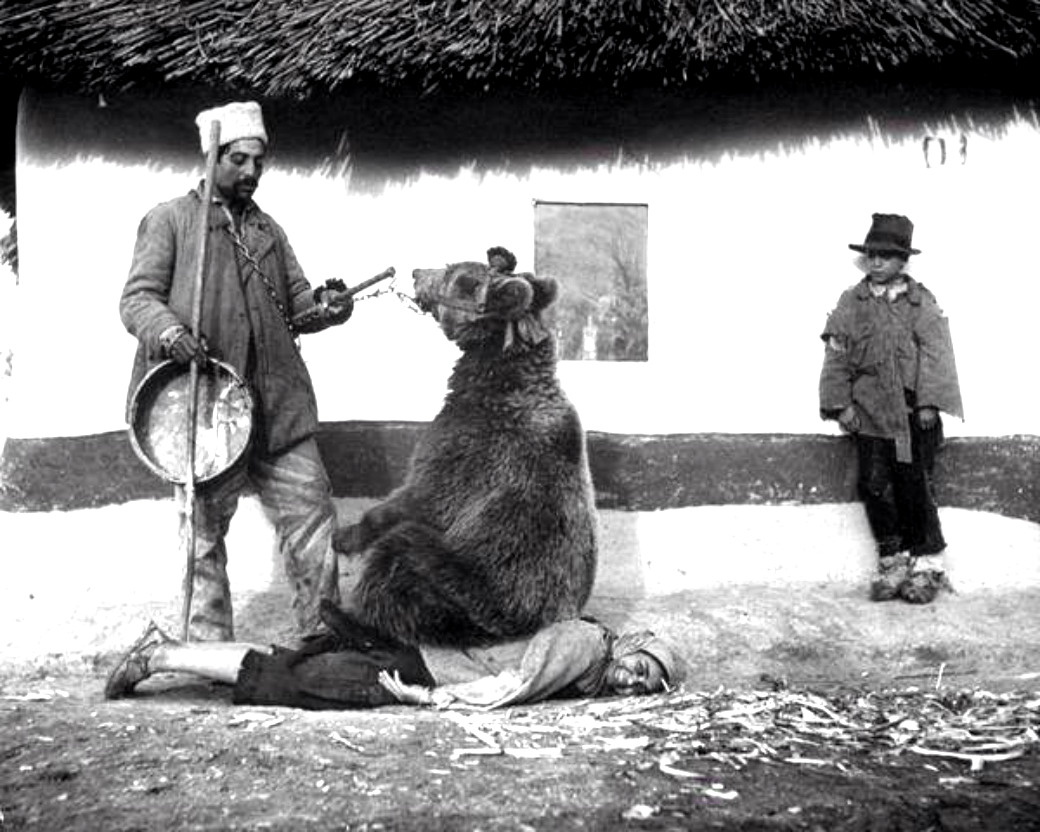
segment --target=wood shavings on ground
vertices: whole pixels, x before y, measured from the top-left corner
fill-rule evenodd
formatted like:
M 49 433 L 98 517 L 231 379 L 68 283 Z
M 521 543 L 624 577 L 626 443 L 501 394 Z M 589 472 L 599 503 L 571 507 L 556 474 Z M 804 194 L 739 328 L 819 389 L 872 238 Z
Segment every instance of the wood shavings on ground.
M 914 755 L 926 764 L 930 757 L 968 763 L 972 771 L 1035 752 L 1040 744 L 1040 693 L 992 693 L 976 690 L 906 690 L 842 690 L 824 693 L 802 690 L 685 692 L 681 690 L 656 696 L 556 702 L 474 714 L 446 711 L 441 713 L 479 746 L 457 748 L 453 755 L 548 756 L 592 751 L 639 754 L 653 752 L 658 770 L 677 779 L 698 778 L 697 761 L 708 760 L 739 769 L 755 760 L 807 767 L 835 767 L 842 770 L 860 754 L 876 757 Z M 732 799 L 730 792 L 718 788 L 719 799 Z
M 334 742 L 344 746 L 352 750 L 361 753 L 365 753 L 365 748 L 344 737 L 337 730 L 330 733 L 330 739 Z
M 257 711 L 241 711 L 233 714 L 227 724 L 232 727 L 245 726 L 247 730 L 251 730 L 257 727 L 264 729 L 268 729 L 278 725 L 285 721 L 285 716 L 281 714 Z
M 50 701 L 56 699 L 67 699 L 71 696 L 67 691 L 51 688 L 40 688 L 21 694 L 3 694 L 0 699 L 11 701 L 30 702 Z

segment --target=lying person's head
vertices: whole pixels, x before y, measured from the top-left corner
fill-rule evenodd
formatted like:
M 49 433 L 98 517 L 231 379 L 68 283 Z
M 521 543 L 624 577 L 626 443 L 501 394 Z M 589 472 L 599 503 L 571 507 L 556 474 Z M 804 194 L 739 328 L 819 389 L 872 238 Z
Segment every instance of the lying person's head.
M 649 630 L 618 635 L 612 646 L 610 659 L 604 674 L 602 694 L 637 695 L 660 692 L 680 683 L 684 674 L 684 666 L 672 647 Z

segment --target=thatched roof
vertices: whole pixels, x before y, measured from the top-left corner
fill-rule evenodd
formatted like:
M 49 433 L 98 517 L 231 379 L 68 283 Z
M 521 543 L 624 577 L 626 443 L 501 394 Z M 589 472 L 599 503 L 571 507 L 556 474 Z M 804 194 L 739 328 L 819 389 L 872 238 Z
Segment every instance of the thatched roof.
M 872 75 L 969 69 L 1011 78 L 1023 65 L 1036 65 L 1040 35 L 1040 0 L 527 0 L 137 0 L 0 0 L 0 68 L 22 83 L 94 90 L 177 82 L 237 86 L 262 95 L 311 96 L 353 86 L 484 89 L 508 86 L 536 88 L 593 83 L 602 88 L 687 86 L 700 83 L 799 79 L 836 74 Z
M 405 91 L 422 98 L 433 92 L 490 95 L 511 91 L 611 94 L 615 91 L 703 92 L 733 88 L 801 87 L 830 80 L 880 86 L 902 82 L 1013 89 L 1035 97 L 1040 66 L 1040 0 L 0 0 L 0 71 L 7 95 L 0 95 L 0 207 L 14 212 L 13 147 L 10 142 L 17 106 L 9 91 L 27 86 L 76 93 L 127 90 L 172 92 L 176 86 L 217 88 L 259 96 L 317 99 L 329 93 Z

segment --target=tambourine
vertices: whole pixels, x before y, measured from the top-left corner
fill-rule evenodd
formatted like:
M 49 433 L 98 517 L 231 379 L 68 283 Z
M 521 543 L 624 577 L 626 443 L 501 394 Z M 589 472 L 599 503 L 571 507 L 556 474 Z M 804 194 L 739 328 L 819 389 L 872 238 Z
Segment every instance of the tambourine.
M 149 469 L 167 481 L 179 484 L 187 483 L 187 440 L 190 367 L 166 360 L 148 372 L 138 385 L 131 399 L 129 432 L 134 451 Z M 230 365 L 210 358 L 198 369 L 194 477 L 196 485 L 212 480 L 234 466 L 247 451 L 253 426 L 253 397 L 248 387 Z

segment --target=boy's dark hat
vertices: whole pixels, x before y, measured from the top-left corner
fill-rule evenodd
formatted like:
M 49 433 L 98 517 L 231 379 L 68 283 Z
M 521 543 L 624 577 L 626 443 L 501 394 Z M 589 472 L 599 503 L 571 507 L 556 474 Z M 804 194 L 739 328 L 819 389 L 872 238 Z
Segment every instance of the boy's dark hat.
M 872 217 L 872 224 L 862 245 L 858 244 L 849 244 L 850 249 L 863 253 L 867 253 L 871 251 L 897 251 L 904 255 L 915 255 L 921 252 L 912 247 L 913 224 L 905 215 L 874 213 Z

